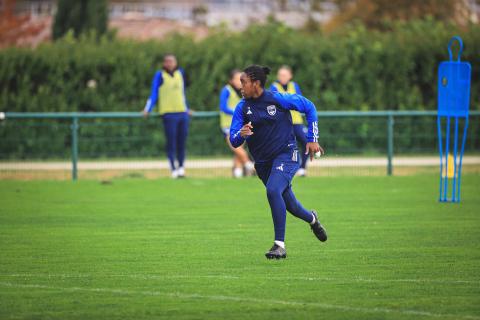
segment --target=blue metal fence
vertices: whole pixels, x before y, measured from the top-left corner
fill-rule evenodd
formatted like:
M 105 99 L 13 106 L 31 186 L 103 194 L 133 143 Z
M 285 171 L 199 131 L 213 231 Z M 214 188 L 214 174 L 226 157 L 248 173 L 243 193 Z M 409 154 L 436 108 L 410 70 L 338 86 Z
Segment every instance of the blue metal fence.
M 134 157 L 159 156 L 163 152 L 151 151 L 159 149 L 151 147 L 149 140 L 162 141 L 163 137 L 158 120 L 159 115 L 151 114 L 152 119 L 142 121 L 143 114 L 130 112 L 74 113 L 24 113 L 6 112 L 0 124 L 0 158 L 13 160 L 20 154 L 24 157 L 53 158 L 54 154 L 41 154 L 41 146 L 29 154 L 21 153 L 18 148 L 13 152 L 12 145 L 21 146 L 26 138 L 18 133 L 27 126 L 40 126 L 48 128 L 56 127 L 55 135 L 65 140 L 56 150 L 62 150 L 60 156 L 68 155 L 71 160 L 71 175 L 73 180 L 78 179 L 78 156 L 93 158 L 100 155 L 104 157 Z M 322 144 L 329 150 L 337 154 L 384 154 L 386 158 L 386 173 L 392 176 L 394 151 L 404 154 L 419 152 L 434 153 L 436 149 L 436 135 L 435 128 L 436 111 L 322 111 L 318 113 Z M 202 157 L 228 153 L 218 127 L 218 112 L 195 112 L 192 116 L 192 127 L 196 134 L 190 136 L 189 143 L 195 154 Z M 53 138 L 41 129 L 24 135 L 43 135 L 45 145 Z M 24 147 L 35 149 L 36 139 Z M 13 124 L 11 128 L 2 133 L 1 126 L 8 127 L 7 123 Z M 472 111 L 471 116 L 478 119 L 480 111 Z M 146 145 L 146 148 L 131 148 L 137 144 Z M 104 127 L 101 131 L 104 137 L 98 135 L 100 125 Z M 155 131 L 153 138 L 144 133 Z M 109 143 L 113 145 L 110 150 L 106 147 Z M 121 132 L 115 133 L 118 128 L 122 128 Z M 478 125 L 471 130 L 479 130 Z M 102 153 L 101 148 L 108 149 Z M 134 149 L 133 154 L 127 151 Z M 478 133 L 473 132 L 472 138 Z M 91 143 L 95 138 L 97 143 Z M 477 144 L 473 143 L 473 149 Z M 82 152 L 78 152 L 81 146 Z

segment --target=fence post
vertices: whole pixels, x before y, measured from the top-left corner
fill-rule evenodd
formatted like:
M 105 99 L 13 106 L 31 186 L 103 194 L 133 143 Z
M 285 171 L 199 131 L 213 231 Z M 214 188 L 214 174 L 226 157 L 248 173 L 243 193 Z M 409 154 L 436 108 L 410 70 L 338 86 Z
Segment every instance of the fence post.
M 388 113 L 387 124 L 387 175 L 390 176 L 393 174 L 393 159 L 394 137 L 394 117 L 392 113 Z
M 78 117 L 73 115 L 71 128 L 72 138 L 72 142 L 71 140 L 72 148 L 71 152 L 72 154 L 72 180 L 75 181 L 77 180 L 77 172 L 78 152 L 78 126 L 79 128 L 78 121 Z

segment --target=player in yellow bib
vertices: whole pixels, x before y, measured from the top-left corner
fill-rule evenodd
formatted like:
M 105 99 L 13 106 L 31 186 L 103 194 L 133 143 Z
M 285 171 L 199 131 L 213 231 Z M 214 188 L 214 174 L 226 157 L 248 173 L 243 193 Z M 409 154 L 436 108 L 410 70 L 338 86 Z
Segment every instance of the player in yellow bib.
M 152 84 L 151 94 L 144 108 L 144 115 L 147 116 L 158 102 L 158 112 L 162 115 L 164 128 L 166 139 L 166 150 L 170 165 L 172 178 L 180 178 L 185 176 L 184 162 L 185 158 L 186 139 L 188 134 L 189 119 L 188 110 L 188 106 L 185 94 L 185 77 L 183 69 L 178 67 L 176 57 L 172 54 L 167 54 L 164 57 L 162 70 L 156 72 Z
M 241 178 L 245 171 L 245 175 L 251 175 L 254 169 L 253 163 L 251 162 L 247 153 L 243 146 L 236 148 L 232 148 L 229 138 L 230 127 L 235 107 L 239 103 L 242 98 L 240 90 L 241 88 L 240 76 L 242 71 L 235 69 L 230 72 L 230 78 L 228 84 L 224 86 L 220 93 L 220 102 L 219 106 L 220 112 L 220 126 L 228 145 L 234 154 L 233 162 L 234 162 L 233 176 L 236 178 Z
M 302 155 L 301 161 L 301 165 L 298 171 L 297 170 L 297 175 L 302 176 L 306 176 L 306 166 L 308 157 L 305 153 L 305 149 L 307 142 L 306 133 L 307 135 L 307 128 L 304 124 L 303 115 L 297 111 L 292 110 L 290 111 L 292 120 L 294 133 Z M 297 94 L 302 94 L 299 86 L 296 82 L 292 81 L 293 75 L 291 68 L 286 65 L 282 65 L 279 69 L 277 73 L 277 80 L 272 83 L 270 90 L 274 92 Z

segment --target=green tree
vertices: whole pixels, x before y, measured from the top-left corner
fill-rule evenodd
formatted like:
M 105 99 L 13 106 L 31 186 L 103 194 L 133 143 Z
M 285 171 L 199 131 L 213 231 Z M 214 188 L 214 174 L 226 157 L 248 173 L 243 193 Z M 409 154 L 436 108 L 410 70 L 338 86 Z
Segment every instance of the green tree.
M 63 36 L 70 30 L 72 30 L 75 37 L 77 37 L 81 34 L 86 32 L 95 31 L 97 35 L 103 35 L 107 30 L 108 15 L 107 10 L 107 4 L 106 0 L 82 0 L 76 1 L 62 0 L 58 0 L 57 11 L 53 26 L 53 38 L 57 39 Z

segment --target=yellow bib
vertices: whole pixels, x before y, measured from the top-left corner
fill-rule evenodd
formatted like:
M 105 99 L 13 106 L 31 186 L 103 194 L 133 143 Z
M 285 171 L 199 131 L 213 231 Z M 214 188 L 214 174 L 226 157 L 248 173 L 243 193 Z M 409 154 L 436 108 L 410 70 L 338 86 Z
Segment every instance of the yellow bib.
M 187 109 L 185 98 L 184 85 L 184 80 L 182 74 L 179 70 L 174 71 L 173 76 L 164 70 L 162 70 L 162 74 L 163 82 L 159 89 L 159 110 L 160 114 L 181 112 L 185 112 Z
M 230 109 L 234 109 L 241 99 L 242 98 L 238 96 L 237 92 L 233 89 L 231 85 L 227 84 L 226 87 L 229 92 L 229 96 L 227 101 L 227 105 Z M 222 129 L 226 129 L 231 127 L 230 126 L 232 121 L 232 115 L 222 112 L 220 112 L 220 125 Z
M 277 89 L 280 93 L 286 93 L 295 94 L 297 93 L 295 87 L 294 82 L 290 81 L 287 86 L 287 90 L 285 91 L 283 87 L 280 83 L 276 82 L 272 83 Z M 304 124 L 303 118 L 301 114 L 297 111 L 293 110 L 290 110 L 293 125 L 300 124 Z

